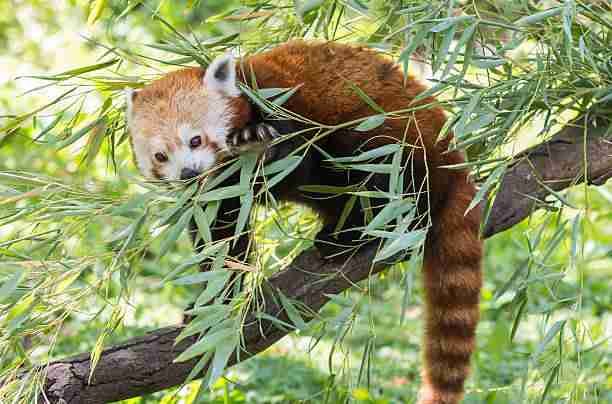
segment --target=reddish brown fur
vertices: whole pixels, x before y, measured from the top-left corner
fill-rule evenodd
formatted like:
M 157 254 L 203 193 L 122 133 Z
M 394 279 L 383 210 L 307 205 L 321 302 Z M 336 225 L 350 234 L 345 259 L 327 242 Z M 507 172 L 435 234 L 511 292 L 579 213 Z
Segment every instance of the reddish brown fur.
M 469 372 L 470 355 L 475 349 L 475 332 L 479 317 L 478 305 L 482 278 L 481 270 L 482 242 L 479 238 L 480 210 L 476 208 L 464 214 L 475 193 L 475 187 L 468 179 L 468 172 L 461 170 L 455 171 L 439 168 L 443 165 L 464 162 L 463 157 L 457 152 L 444 153 L 452 138 L 437 142 L 438 135 L 446 120 L 443 109 L 432 106 L 412 113 L 411 119 L 387 119 L 384 125 L 368 133 L 343 133 L 330 139 L 325 146 L 327 151 L 333 154 L 337 149 L 355 150 L 369 139 L 366 149 L 401 140 L 418 147 L 414 155 L 416 169 L 424 176 L 425 159 L 429 173 L 429 191 L 433 224 L 427 239 L 424 270 L 424 284 L 426 295 L 426 329 L 424 339 L 424 364 L 421 404 L 451 404 L 461 402 L 464 382 Z M 413 104 L 414 98 L 426 88 L 410 77 L 406 79 L 395 64 L 369 49 L 333 43 L 308 43 L 296 40 L 266 52 L 246 58 L 238 68 L 243 81 L 249 82 L 253 69 L 259 88 L 303 86 L 284 105 L 287 109 L 323 124 L 339 124 L 376 113 L 348 86 L 349 80 L 362 90 L 388 113 L 436 101 L 430 97 Z
M 234 111 L 236 111 L 232 118 L 231 125 L 234 128 L 242 128 L 248 124 L 251 119 L 252 115 L 252 109 L 248 100 L 242 97 L 241 97 L 231 99 L 230 103 L 230 107 Z
M 482 245 L 478 232 L 481 212 L 476 208 L 464 214 L 475 193 L 475 186 L 469 181 L 467 170 L 447 170 L 440 166 L 464 162 L 459 152 L 446 152 L 452 136 L 439 140 L 438 135 L 446 120 L 443 110 L 435 105 L 411 113 L 409 118 L 387 119 L 384 124 L 369 132 L 343 131 L 321 141 L 320 146 L 333 155 L 404 141 L 411 145 L 416 188 L 426 178 L 432 225 L 429 231 L 425 252 L 424 283 L 426 298 L 426 326 L 424 340 L 424 368 L 420 404 L 455 404 L 462 400 L 464 382 L 469 373 L 470 356 L 476 347 L 475 334 L 479 316 L 478 304 L 482 279 L 481 269 Z M 369 49 L 333 43 L 311 43 L 295 41 L 244 59 L 237 68 L 239 79 L 248 84 L 253 72 L 260 88 L 287 88 L 302 85 L 283 107 L 322 124 L 334 125 L 376 114 L 349 86 L 349 80 L 362 90 L 387 112 L 395 111 L 435 102 L 431 97 L 414 103 L 414 98 L 425 90 L 424 86 L 410 77 L 406 78 L 392 61 Z M 198 69 L 187 69 L 167 76 L 138 97 L 164 97 L 201 82 L 203 72 Z M 231 104 L 236 113 L 232 124 L 238 128 L 245 125 L 253 113 L 244 98 L 236 98 Z M 339 214 L 337 203 L 319 204 L 323 219 L 337 218 Z M 285 192 L 296 192 L 293 183 Z
M 174 130 L 168 130 L 168 126 L 173 128 L 179 122 L 197 122 L 201 117 L 208 106 L 209 99 L 203 87 L 204 69 L 193 67 L 171 72 L 154 81 L 133 95 L 132 103 L 135 112 L 133 116 L 139 121 L 133 123 L 140 135 L 152 137 L 163 137 L 169 153 L 173 152 L 179 141 Z M 244 98 L 240 97 L 228 98 L 232 128 L 240 128 L 245 126 L 251 117 L 251 110 L 249 102 Z M 215 151 L 220 151 L 220 145 L 206 133 L 203 133 L 204 147 L 209 147 Z M 153 165 L 159 165 L 154 160 Z

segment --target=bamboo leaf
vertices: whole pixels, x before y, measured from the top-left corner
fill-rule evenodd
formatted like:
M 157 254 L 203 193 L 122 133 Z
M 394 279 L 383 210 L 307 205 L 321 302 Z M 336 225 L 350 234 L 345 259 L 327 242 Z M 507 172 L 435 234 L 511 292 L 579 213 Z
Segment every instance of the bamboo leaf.
M 364 152 L 357 155 L 356 156 L 340 157 L 326 159 L 326 161 L 339 162 L 337 163 L 352 162 L 360 162 L 369 160 L 385 156 L 390 154 L 395 153 L 401 149 L 401 145 L 397 144 L 390 144 L 382 146 Z
M 479 68 L 484 69 L 489 69 L 501 66 L 507 63 L 507 60 L 497 57 L 485 57 L 481 56 L 473 59 L 472 65 Z
M 398 61 L 402 63 L 403 68 L 403 72 L 405 76 L 408 74 L 409 63 L 413 53 L 415 52 L 418 47 L 422 45 L 429 32 L 427 29 L 422 29 L 417 31 L 416 35 L 413 36 L 410 41 L 408 46 L 402 51 L 398 59 Z
M 211 179 L 204 184 L 203 190 L 206 191 L 216 189 L 214 188 L 233 175 L 241 169 L 242 163 L 240 160 L 237 160 L 228 167 L 225 168 L 222 172 Z
M 393 168 L 392 164 L 351 164 L 347 166 L 351 169 L 369 172 L 374 173 L 387 174 L 391 174 Z
M 453 51 L 451 55 L 441 76 L 441 78 L 446 77 L 451 70 L 455 63 L 458 57 L 460 52 L 472 38 L 479 23 L 475 23 L 466 28 L 457 42 Z
M 333 302 L 344 308 L 351 308 L 355 305 L 353 301 L 349 298 L 338 294 L 323 294 Z
M 253 204 L 254 198 L 253 192 L 249 191 L 248 193 L 240 198 L 241 205 L 234 233 L 234 236 L 236 236 L 235 240 L 238 240 L 237 236 L 242 233 L 249 219 L 251 210 Z
M 402 161 L 403 153 L 402 147 L 394 153 L 391 165 L 391 173 L 389 179 L 389 192 L 394 195 L 401 195 L 404 191 L 404 178 L 402 174 L 403 172 L 401 165 Z
M 222 270 L 220 271 L 212 271 L 200 272 L 175 279 L 172 283 L 178 285 L 188 285 L 207 282 L 212 281 L 226 277 L 228 271 Z
M 303 19 L 305 15 L 314 10 L 318 9 L 326 0 L 295 0 L 295 9 L 297 16 L 301 19 Z
M 88 73 L 106 68 L 118 63 L 121 59 L 117 58 L 108 61 L 73 69 L 68 70 L 63 72 L 45 76 L 19 76 L 19 78 L 31 78 L 43 80 L 58 81 L 63 81 L 77 76 L 81 76 Z
M 488 177 L 485 182 L 478 190 L 476 194 L 470 203 L 464 214 L 466 214 L 472 209 L 479 204 L 488 192 L 491 187 L 498 182 L 498 180 L 504 173 L 506 169 L 506 165 L 502 164 L 493 171 Z
M 160 251 L 159 255 L 163 256 L 169 251 L 171 247 L 175 245 L 177 240 L 183 231 L 188 225 L 191 218 L 193 214 L 193 210 L 192 208 L 185 211 L 180 218 L 167 232 L 166 236 L 163 240 L 160 247 Z
M 23 270 L 17 269 L 8 279 L 4 281 L 0 287 L 0 303 L 2 303 L 13 295 L 17 289 L 19 284 L 23 278 L 25 273 Z
M 517 268 L 506 282 L 500 287 L 496 291 L 493 297 L 494 300 L 497 300 L 509 290 L 517 281 L 520 275 L 525 273 L 528 268 L 528 264 L 526 265 L 522 265 Z
M 212 242 L 212 235 L 210 230 L 210 226 L 211 222 L 205 212 L 201 207 L 200 204 L 195 204 L 194 209 L 194 218 L 196 225 L 198 229 L 198 233 L 204 241 L 208 243 Z
M 518 327 L 523 317 L 524 312 L 528 301 L 527 296 L 524 288 L 517 294 L 517 298 L 519 302 L 519 307 L 516 315 L 513 322 L 510 335 L 510 340 L 513 341 L 517 331 L 518 331 Z
M 289 165 L 282 171 L 277 174 L 267 181 L 267 185 L 268 189 L 270 189 L 281 181 L 298 167 L 302 160 L 302 156 L 292 156 L 283 160 L 290 160 Z
M 418 230 L 397 235 L 379 251 L 374 259 L 374 262 L 379 262 L 391 257 L 400 252 L 408 252 L 408 250 L 414 249 L 424 242 L 426 234 L 426 230 Z
M 257 319 L 260 319 L 267 320 L 275 324 L 279 329 L 284 330 L 295 330 L 295 326 L 270 315 L 264 312 L 258 312 L 254 314 Z
M 559 371 L 561 367 L 561 363 L 557 363 L 553 368 L 552 371 L 551 371 L 540 399 L 540 404 L 543 404 L 548 396 L 550 389 L 558 375 Z
M 231 186 L 222 187 L 206 192 L 200 195 L 197 199 L 202 202 L 217 201 L 236 197 L 241 196 L 249 192 L 249 187 L 241 185 L 229 185 Z
M 338 232 L 343 229 L 347 219 L 354 208 L 356 202 L 358 197 L 352 194 L 345 204 L 336 224 L 333 232 Z
M 199 316 L 192 320 L 187 325 L 175 339 L 175 344 L 176 344 L 188 337 L 197 334 L 205 333 L 213 326 L 220 323 L 226 319 L 227 319 L 231 311 L 229 305 L 211 305 L 203 308 L 208 309 L 205 313 L 201 312 Z
M 405 213 L 414 208 L 414 202 L 409 199 L 405 199 L 401 200 L 395 200 L 385 205 L 385 206 L 373 219 L 365 228 L 364 233 L 369 233 L 374 230 L 379 229 L 391 221 L 399 218 Z
M 267 114 L 273 114 L 274 112 L 268 105 L 264 99 L 258 94 L 245 85 L 241 85 L 240 88 L 242 92 L 246 94 L 249 99 L 255 103 L 257 107 L 261 108 L 261 110 Z
M 129 226 L 128 231 L 129 229 L 126 239 L 121 248 L 121 249 L 114 259 L 118 260 L 122 257 L 133 242 L 145 222 L 148 215 L 148 211 L 146 208 L 143 213 L 139 216 L 137 220 Z
M 439 69 L 449 53 L 451 43 L 455 36 L 456 28 L 454 24 L 445 34 L 442 41 L 435 58 L 432 64 L 432 72 L 436 73 Z
M 272 100 L 272 103 L 278 106 L 281 106 L 289 100 L 303 85 L 304 84 L 300 84 L 290 89 Z
M 558 15 L 562 13 L 563 8 L 557 7 L 540 12 L 527 16 L 520 18 L 513 23 L 518 27 L 531 25 L 541 21 Z
M 222 344 L 224 340 L 230 339 L 235 334 L 235 330 L 229 328 L 225 328 L 205 336 L 181 353 L 173 362 L 184 362 L 204 354 L 205 353 L 214 350 L 216 346 Z
M 561 330 L 566 324 L 566 320 L 559 320 L 554 323 L 547 332 L 546 334 L 531 357 L 531 362 L 535 362 L 541 354 L 542 354 L 546 347 L 552 340 Z
M 65 139 L 57 143 L 56 147 L 60 150 L 72 144 L 84 136 L 101 123 L 104 122 L 104 118 L 99 118 L 86 125 Z
M 224 250 L 219 252 L 215 258 L 211 270 L 208 272 L 220 272 L 219 276 L 212 279 L 208 282 L 205 288 L 196 300 L 195 306 L 202 306 L 208 303 L 212 299 L 218 296 L 224 290 L 227 283 L 231 277 L 231 272 L 226 270 L 222 269 L 228 250 L 228 243 L 224 243 Z
M 349 80 L 346 80 L 351 90 L 355 92 L 363 101 L 375 111 L 381 114 L 385 113 L 384 109 L 380 106 L 369 96 L 360 88 L 354 83 Z
M 99 151 L 106 134 L 106 118 L 102 117 L 100 123 L 93 128 L 93 132 L 88 141 L 88 146 L 86 155 L 85 160 L 85 165 L 90 165 L 93 161 L 97 155 Z
M 461 136 L 475 132 L 485 127 L 496 120 L 496 114 L 490 113 L 486 114 L 478 115 L 476 119 L 473 119 L 458 132 L 456 136 Z
M 222 248 L 225 248 L 226 242 L 216 242 L 216 243 L 207 245 L 201 252 L 195 255 L 184 261 L 178 266 L 167 274 L 166 274 L 160 283 L 161 285 L 168 281 L 175 278 L 178 275 L 182 273 L 193 266 L 201 263 L 205 259 L 215 257 L 217 256 Z
M 359 125 L 354 128 L 354 130 L 362 132 L 366 132 L 376 128 L 382 125 L 385 121 L 385 115 L 381 114 L 377 114 L 379 115 L 374 115 L 361 122 Z
M 571 243 L 570 258 L 570 265 L 575 266 L 576 264 L 578 254 L 579 244 L 581 225 L 581 221 L 582 217 L 579 212 L 574 218 L 572 225 Z
M 297 162 L 301 161 L 301 156 L 289 156 L 289 157 L 279 160 L 273 162 L 265 166 L 263 171 L 263 175 L 266 176 L 287 170 Z
M 159 227 L 172 222 L 174 218 L 175 220 L 177 215 L 187 203 L 193 196 L 197 190 L 199 184 L 195 183 L 184 190 L 180 196 L 176 201 L 172 207 L 164 211 L 165 212 L 159 222 Z
M 40 139 L 48 133 L 57 126 L 58 123 L 63 119 L 64 115 L 63 111 L 57 115 L 51 123 L 41 130 L 38 134 L 33 137 L 34 141 L 38 141 Z
M 218 345 L 216 347 L 213 359 L 210 368 L 207 386 L 210 388 L 215 381 L 222 375 L 232 354 L 237 348 L 239 338 L 234 332 L 234 335 L 224 340 Z
M 462 22 L 466 21 L 470 21 L 475 18 L 472 16 L 459 16 L 455 17 L 450 17 L 439 23 L 430 28 L 429 31 L 436 33 L 444 31 Z
M 107 5 L 107 0 L 94 0 L 91 7 L 87 22 L 90 25 L 92 25 L 99 19 Z
M 203 370 L 206 365 L 210 363 L 210 359 L 212 355 L 212 352 L 207 352 L 201 356 L 197 363 L 190 372 L 186 379 L 185 379 L 184 383 L 189 383 L 199 377 Z M 198 387 L 200 391 L 204 390 L 201 383 Z M 195 403 L 196 402 L 202 402 L 196 399 Z
M 73 87 L 60 95 L 48 103 L 32 111 L 18 116 L 12 119 L 4 126 L 0 128 L 0 142 L 4 140 L 5 137 L 9 135 L 25 121 L 30 118 L 36 115 L 37 113 L 47 109 L 57 104 L 64 99 L 77 90 L 77 87 Z
M 305 330 L 307 327 L 306 323 L 299 312 L 290 300 L 279 291 L 278 295 L 279 295 L 281 303 L 287 315 L 295 327 L 300 330 Z
M 273 98 L 290 90 L 292 89 L 290 88 L 259 88 L 261 89 L 257 89 L 257 93 L 264 99 L 269 99 Z

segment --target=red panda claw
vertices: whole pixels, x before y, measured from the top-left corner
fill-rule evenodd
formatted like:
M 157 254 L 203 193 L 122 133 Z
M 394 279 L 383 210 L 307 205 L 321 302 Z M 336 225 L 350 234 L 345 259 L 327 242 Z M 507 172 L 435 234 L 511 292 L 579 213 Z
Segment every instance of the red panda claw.
M 279 132 L 271 125 L 268 124 L 264 124 L 271 139 L 274 139 L 280 136 Z
M 249 127 L 248 127 L 242 130 L 242 142 L 247 143 L 245 142 L 249 142 L 252 138 L 251 128 Z
M 240 133 L 237 131 L 233 133 L 231 137 L 231 143 L 233 147 L 238 147 L 240 142 L 239 135 L 240 137 Z
M 256 133 L 260 141 L 264 141 L 268 140 L 271 136 L 269 132 L 269 130 L 266 124 L 261 124 L 256 127 Z

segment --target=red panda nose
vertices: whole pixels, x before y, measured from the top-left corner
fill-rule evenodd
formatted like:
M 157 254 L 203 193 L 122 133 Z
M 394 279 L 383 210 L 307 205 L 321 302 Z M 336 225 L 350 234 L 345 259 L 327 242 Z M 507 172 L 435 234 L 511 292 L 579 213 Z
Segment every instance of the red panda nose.
M 180 179 L 182 180 L 186 180 L 191 179 L 198 176 L 201 173 L 197 171 L 189 168 L 183 168 L 180 174 Z

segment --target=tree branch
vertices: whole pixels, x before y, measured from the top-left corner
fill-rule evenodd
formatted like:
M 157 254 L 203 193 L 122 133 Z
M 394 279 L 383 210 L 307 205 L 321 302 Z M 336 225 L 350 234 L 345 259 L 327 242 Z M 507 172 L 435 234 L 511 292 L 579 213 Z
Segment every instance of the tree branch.
M 141 338 L 133 339 L 123 344 L 104 350 L 94 373 L 91 383 L 87 384 L 90 368 L 90 357 L 86 354 L 52 363 L 48 366 L 45 393 L 47 399 L 52 403 L 72 404 L 81 403 L 93 404 L 119 400 L 157 391 L 181 384 L 198 360 L 181 363 L 173 363 L 174 358 L 193 343 L 196 337 L 188 338 L 174 346 L 174 340 L 181 330 L 181 327 L 170 327 L 154 331 Z M 331 262 L 322 258 L 316 249 L 311 249 L 294 260 L 290 266 L 271 277 L 265 303 L 265 313 L 290 323 L 282 308 L 271 295 L 272 290 L 279 291 L 287 297 L 302 302 L 314 311 L 318 311 L 329 299 L 326 295 L 333 295 L 349 288 L 358 282 L 384 269 L 384 265 L 372 266 L 371 262 L 375 253 L 373 249 L 364 251 L 347 262 Z M 243 331 L 246 350 L 240 353 L 240 362 L 266 349 L 291 331 L 279 328 L 267 321 L 258 320 L 250 316 Z M 230 360 L 230 365 L 238 362 L 235 357 Z
M 571 186 L 584 182 L 585 170 L 588 184 L 603 185 L 612 175 L 612 139 L 603 137 L 610 128 L 610 122 L 603 118 L 589 120 L 586 115 L 574 120 L 557 133 L 548 141 L 523 152 L 515 159 L 516 163 L 506 172 L 495 198 L 483 236 L 488 237 L 512 227 L 527 217 L 536 209 L 545 205 L 544 199 L 551 194 L 550 190 L 559 191 Z
M 181 384 L 185 379 L 196 362 L 173 363 L 173 359 L 195 341 L 195 337 L 187 339 L 175 346 L 173 341 L 182 328 L 172 327 L 158 330 L 103 351 L 90 384 L 88 382 L 90 363 L 89 355 L 85 354 L 48 364 L 44 396 L 52 403 L 81 403 L 94 404 L 115 401 L 157 391 Z M 504 177 L 492 208 L 484 234 L 488 237 L 509 228 L 529 215 L 552 190 L 557 191 L 584 180 L 584 161 L 588 161 L 587 182 L 600 185 L 612 176 L 612 143 L 601 136 L 606 130 L 608 122 L 592 121 L 584 126 L 585 118 L 579 118 L 552 137 L 550 141 L 526 151 Z M 288 321 L 282 309 L 270 295 L 276 289 L 289 298 L 301 302 L 316 312 L 330 299 L 326 295 L 336 294 L 384 269 L 384 265 L 372 266 L 374 250 L 366 250 L 345 263 L 325 261 L 314 248 L 302 254 L 287 268 L 271 277 L 265 305 L 267 314 Z M 241 352 L 239 360 L 235 357 L 230 360 L 231 364 L 244 360 L 266 349 L 291 331 L 279 328 L 269 322 L 262 322 L 251 316 L 243 331 L 246 351 Z

